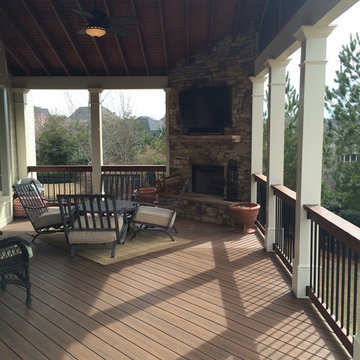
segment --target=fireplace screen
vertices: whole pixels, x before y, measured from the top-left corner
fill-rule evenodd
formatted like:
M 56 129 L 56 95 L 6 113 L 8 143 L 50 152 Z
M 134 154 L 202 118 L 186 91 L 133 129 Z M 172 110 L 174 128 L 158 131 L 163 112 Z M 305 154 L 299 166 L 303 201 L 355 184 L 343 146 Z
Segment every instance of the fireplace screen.
M 225 183 L 224 178 L 224 166 L 200 165 L 192 165 L 192 191 L 198 193 L 199 193 L 224 197 L 224 187 Z

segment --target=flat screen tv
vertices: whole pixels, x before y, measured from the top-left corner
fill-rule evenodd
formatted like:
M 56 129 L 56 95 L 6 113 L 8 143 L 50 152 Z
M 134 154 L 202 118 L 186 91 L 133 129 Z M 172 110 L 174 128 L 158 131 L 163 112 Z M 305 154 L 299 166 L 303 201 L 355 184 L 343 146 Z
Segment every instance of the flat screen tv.
M 224 128 L 231 126 L 231 86 L 220 86 L 218 87 L 196 88 L 179 92 L 180 120 L 185 134 L 193 135 L 194 134 L 224 134 Z

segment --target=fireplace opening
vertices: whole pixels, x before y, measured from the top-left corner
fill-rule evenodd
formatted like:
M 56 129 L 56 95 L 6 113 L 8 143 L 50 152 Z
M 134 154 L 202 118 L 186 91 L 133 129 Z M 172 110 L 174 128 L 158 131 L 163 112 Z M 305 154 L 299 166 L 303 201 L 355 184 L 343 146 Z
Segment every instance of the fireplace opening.
M 224 178 L 224 166 L 202 165 L 192 165 L 192 191 L 198 193 L 199 193 L 224 197 L 224 187 L 225 183 Z

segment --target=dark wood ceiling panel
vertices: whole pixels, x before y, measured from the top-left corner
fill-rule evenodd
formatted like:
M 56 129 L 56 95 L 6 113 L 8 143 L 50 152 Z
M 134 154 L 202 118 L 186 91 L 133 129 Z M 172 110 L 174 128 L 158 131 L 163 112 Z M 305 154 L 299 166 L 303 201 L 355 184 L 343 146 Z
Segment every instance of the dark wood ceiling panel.
M 167 73 L 167 68 L 163 45 L 161 24 L 160 19 L 160 12 L 158 0 L 150 0 L 143 5 L 138 7 L 138 15 L 140 19 L 145 19 L 149 18 L 155 21 L 143 21 L 140 27 L 144 44 L 144 50 L 149 68 L 151 73 L 157 75 L 163 75 Z
M 198 49 L 208 45 L 207 44 L 209 25 L 209 21 L 211 10 L 211 0 L 200 0 L 198 1 L 190 1 L 189 4 L 189 51 L 190 55 L 198 51 Z M 206 16 L 203 15 L 206 14 Z
M 109 32 L 103 37 L 94 39 L 77 33 L 87 22 L 86 18 L 74 12 L 73 9 L 92 11 L 94 7 L 94 0 L 0 0 L 0 37 L 5 43 L 9 71 L 14 75 L 37 76 L 128 76 L 167 75 L 173 64 L 179 61 L 190 61 L 192 55 L 201 50 L 211 47 L 218 40 L 225 36 L 247 30 L 250 23 L 254 23 L 256 30 L 264 17 L 263 27 L 274 29 L 271 22 L 272 13 L 280 16 L 277 22 L 281 26 L 286 23 L 287 17 L 293 13 L 285 0 L 269 0 L 273 12 L 264 11 L 267 0 L 96 0 L 97 9 L 109 17 L 128 16 L 137 16 L 140 21 L 140 26 L 124 25 L 131 32 L 126 38 Z M 298 7 L 304 0 L 295 0 Z M 272 34 L 266 37 L 266 42 L 271 38 Z M 283 5 L 279 11 L 277 4 Z
M 185 23 L 186 13 L 185 0 L 181 1 L 177 0 L 172 1 L 164 0 L 164 22 L 166 30 L 166 38 L 168 42 L 168 53 L 169 65 L 173 64 L 177 61 L 185 58 L 186 52 L 186 44 Z

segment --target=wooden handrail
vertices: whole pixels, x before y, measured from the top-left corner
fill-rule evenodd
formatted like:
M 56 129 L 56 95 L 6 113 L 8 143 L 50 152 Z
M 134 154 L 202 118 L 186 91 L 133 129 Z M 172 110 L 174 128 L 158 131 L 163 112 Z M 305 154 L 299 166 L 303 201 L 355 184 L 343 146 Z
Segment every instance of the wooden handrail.
M 253 175 L 255 182 L 261 183 L 262 185 L 266 185 L 267 181 L 267 176 L 262 174 L 256 174 L 254 173 Z
M 28 172 L 92 172 L 92 165 L 39 165 L 37 166 L 28 166 Z M 155 171 L 162 172 L 160 171 L 166 172 L 166 165 L 103 165 L 101 168 L 102 171 L 129 171 L 133 172 L 138 171 Z
M 304 209 L 306 210 L 308 215 L 308 219 L 312 220 L 316 223 L 323 229 L 334 236 L 339 239 L 347 245 L 358 253 L 360 253 L 360 228 L 337 215 L 319 205 L 303 205 Z
M 274 195 L 276 196 L 291 206 L 295 208 L 296 204 L 296 192 L 290 189 L 283 185 L 274 185 L 270 186 L 272 187 Z
M 28 172 L 91 172 L 93 168 L 89 165 L 39 165 L 37 166 L 28 166 L 27 168 Z
M 132 172 L 139 171 L 156 171 L 161 172 L 161 171 L 165 172 L 166 170 L 166 165 L 104 165 L 101 167 L 102 171 L 128 171 Z

